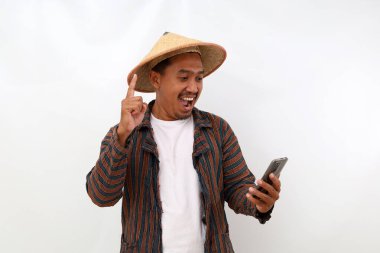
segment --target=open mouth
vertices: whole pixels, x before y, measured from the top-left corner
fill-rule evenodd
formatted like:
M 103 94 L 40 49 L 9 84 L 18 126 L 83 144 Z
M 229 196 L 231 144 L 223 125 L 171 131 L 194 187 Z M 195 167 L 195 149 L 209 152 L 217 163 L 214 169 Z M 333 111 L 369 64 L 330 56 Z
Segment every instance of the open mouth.
M 179 96 L 179 101 L 183 107 L 185 111 L 187 111 L 191 110 L 195 102 L 195 96 L 181 96 L 180 98 Z

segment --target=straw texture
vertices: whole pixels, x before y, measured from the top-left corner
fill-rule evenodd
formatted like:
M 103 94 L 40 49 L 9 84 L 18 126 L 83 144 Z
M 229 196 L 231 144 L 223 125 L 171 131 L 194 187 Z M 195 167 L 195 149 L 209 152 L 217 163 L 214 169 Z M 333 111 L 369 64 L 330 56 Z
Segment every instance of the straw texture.
M 154 66 L 163 60 L 182 53 L 191 52 L 199 52 L 201 56 L 203 66 L 205 71 L 204 78 L 213 72 L 223 63 L 226 58 L 226 52 L 224 48 L 216 44 L 204 42 L 186 37 L 173 33 L 165 32 L 159 39 L 148 54 L 143 59 L 128 75 L 128 82 L 129 84 L 134 74 L 136 73 L 138 77 L 135 89 L 140 92 L 154 92 L 154 88 L 151 84 L 149 78 L 149 73 Z

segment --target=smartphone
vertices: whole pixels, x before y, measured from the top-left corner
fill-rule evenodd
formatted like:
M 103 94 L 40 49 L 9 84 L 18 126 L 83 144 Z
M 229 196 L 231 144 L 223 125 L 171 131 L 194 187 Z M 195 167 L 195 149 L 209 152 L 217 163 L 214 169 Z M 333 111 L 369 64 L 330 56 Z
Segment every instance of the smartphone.
M 272 172 L 276 177 L 279 177 L 282 170 L 288 160 L 287 156 L 282 158 L 280 158 L 272 160 L 266 171 L 261 179 L 262 180 L 267 183 L 271 184 L 272 183 L 269 177 L 269 176 Z M 267 191 L 263 188 L 259 186 L 257 186 L 257 189 L 262 192 L 265 193 L 267 193 Z M 253 195 L 253 197 L 258 198 L 257 196 Z

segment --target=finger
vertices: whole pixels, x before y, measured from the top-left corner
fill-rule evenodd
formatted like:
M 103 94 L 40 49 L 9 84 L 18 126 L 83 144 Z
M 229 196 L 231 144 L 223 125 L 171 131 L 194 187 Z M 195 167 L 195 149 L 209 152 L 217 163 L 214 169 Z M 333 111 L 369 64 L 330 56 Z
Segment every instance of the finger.
M 258 199 L 258 200 L 252 197 L 250 198 L 248 197 L 249 193 L 247 193 L 247 198 L 253 202 L 257 204 L 253 204 L 256 206 L 257 210 L 263 213 L 267 212 L 269 210 L 273 207 L 274 203 L 274 201 L 273 199 L 269 199 L 271 200 L 267 202 L 262 200 L 263 199 Z M 257 201 L 252 201 L 255 200 Z
M 271 196 L 262 192 L 255 188 L 251 187 L 249 190 L 250 193 L 256 196 L 263 202 L 266 204 L 270 205 L 274 203 L 275 201 Z
M 148 104 L 147 103 L 143 103 L 142 112 L 145 113 L 148 107 Z
M 137 97 L 125 98 L 122 100 L 121 104 L 122 108 L 127 108 L 128 106 L 128 108 L 138 103 L 139 103 L 143 104 L 142 97 L 138 96 Z
M 142 105 L 140 109 L 140 111 L 136 111 L 138 110 L 132 112 L 132 115 L 135 116 L 139 115 L 140 114 L 144 114 L 146 111 L 148 107 L 147 103 L 142 103 Z
M 142 107 L 142 103 L 137 101 L 135 102 L 131 102 L 127 104 L 125 104 L 124 109 L 132 113 L 133 112 L 140 112 Z
M 274 188 L 275 188 L 277 192 L 280 192 L 281 190 L 281 182 L 278 177 L 276 177 L 272 172 L 270 175 L 270 178 L 273 184 L 272 184 Z
M 138 102 L 142 103 L 143 101 L 142 97 L 140 96 L 135 96 L 131 97 L 123 99 L 123 102 L 127 104 L 130 103 L 134 102 Z
M 258 185 L 260 186 L 265 190 L 266 190 L 271 197 L 276 200 L 279 198 L 279 192 L 277 192 L 277 190 L 270 184 L 269 184 L 262 180 L 258 180 Z
M 268 212 L 273 206 L 274 205 L 268 206 L 264 204 L 259 204 L 257 205 L 256 206 L 256 207 L 259 212 L 264 213 Z
M 251 194 L 247 193 L 246 196 L 246 197 L 253 206 L 256 205 L 262 205 L 264 204 L 261 200 L 254 198 Z
M 142 107 L 142 103 L 136 103 L 133 107 L 133 112 L 137 112 L 138 113 L 141 111 Z
M 137 80 L 137 76 L 138 75 L 134 74 L 130 83 L 128 89 L 127 93 L 126 98 L 129 98 L 134 96 L 136 82 Z

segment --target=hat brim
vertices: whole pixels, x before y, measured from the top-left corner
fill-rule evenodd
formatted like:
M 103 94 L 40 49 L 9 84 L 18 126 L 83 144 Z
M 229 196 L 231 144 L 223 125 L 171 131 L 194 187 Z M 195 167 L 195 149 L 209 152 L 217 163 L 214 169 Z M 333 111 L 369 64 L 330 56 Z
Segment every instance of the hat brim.
M 226 50 L 221 46 L 216 44 L 203 42 L 199 42 L 192 44 L 188 44 L 185 46 L 181 46 L 177 48 L 171 48 L 170 50 L 161 52 L 161 53 L 150 57 L 145 59 L 141 62 L 134 68 L 131 71 L 128 75 L 128 84 L 130 83 L 134 74 L 137 74 L 137 80 L 135 88 L 136 91 L 147 93 L 156 91 L 150 81 L 149 76 L 152 66 L 151 62 L 159 62 L 167 58 L 174 54 L 178 51 L 182 51 L 187 48 L 198 47 L 200 51 L 203 67 L 205 72 L 204 77 L 208 76 L 212 73 L 222 65 L 226 58 Z

